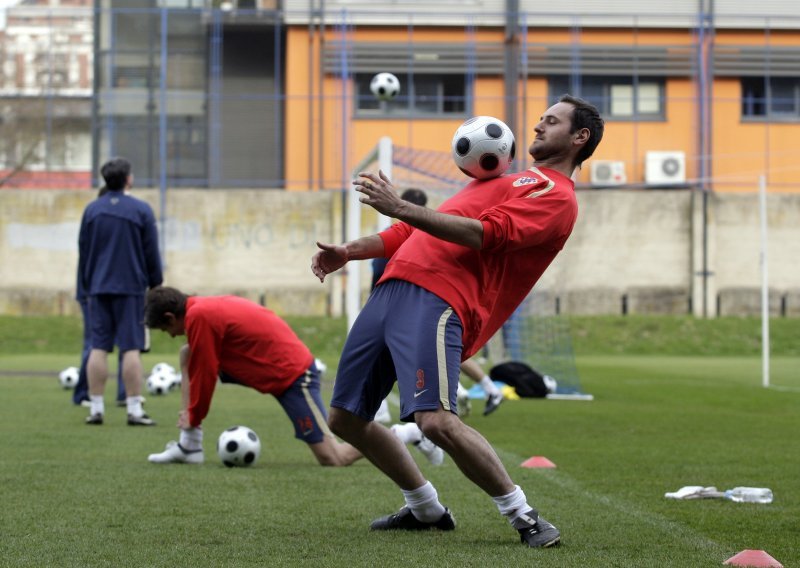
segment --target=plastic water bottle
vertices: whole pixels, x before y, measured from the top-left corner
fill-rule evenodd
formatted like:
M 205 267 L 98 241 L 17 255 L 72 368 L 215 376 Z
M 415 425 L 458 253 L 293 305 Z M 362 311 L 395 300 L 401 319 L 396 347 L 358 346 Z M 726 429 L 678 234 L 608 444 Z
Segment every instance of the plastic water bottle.
M 773 499 L 773 494 L 771 490 L 767 488 L 741 487 L 736 487 L 725 491 L 724 496 L 727 499 L 735 502 L 750 503 L 763 503 L 761 504 L 771 503 Z

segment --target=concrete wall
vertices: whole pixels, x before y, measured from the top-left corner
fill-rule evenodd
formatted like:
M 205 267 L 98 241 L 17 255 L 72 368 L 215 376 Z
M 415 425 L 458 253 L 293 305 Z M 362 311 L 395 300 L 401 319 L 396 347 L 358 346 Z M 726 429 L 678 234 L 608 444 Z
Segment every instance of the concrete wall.
M 759 223 L 757 195 L 741 194 L 713 195 L 706 200 L 707 229 L 702 230 L 703 196 L 686 191 L 594 191 L 579 191 L 579 221 L 567 246 L 536 287 L 544 311 L 581 314 L 628 313 L 685 313 L 735 315 L 757 314 L 760 310 Z M 166 201 L 167 218 L 161 229 L 166 242 L 165 283 L 195 294 L 235 293 L 265 303 L 281 314 L 342 314 L 346 272 L 320 283 L 309 272 L 316 241 L 338 242 L 342 240 L 342 195 L 337 192 L 289 192 L 274 190 L 169 190 Z M 0 198 L 0 314 L 78 313 L 74 294 L 78 227 L 83 209 L 95 192 L 2 190 Z M 768 196 L 770 307 L 774 315 L 800 316 L 800 195 L 777 194 Z M 160 219 L 159 194 L 154 190 L 135 190 L 135 195 L 149 202 Z M 374 211 L 364 208 L 362 232 L 374 232 L 377 220 Z M 365 297 L 369 287 L 369 263 L 363 263 L 360 278 Z M 702 277 L 703 258 L 708 269 L 707 278 Z

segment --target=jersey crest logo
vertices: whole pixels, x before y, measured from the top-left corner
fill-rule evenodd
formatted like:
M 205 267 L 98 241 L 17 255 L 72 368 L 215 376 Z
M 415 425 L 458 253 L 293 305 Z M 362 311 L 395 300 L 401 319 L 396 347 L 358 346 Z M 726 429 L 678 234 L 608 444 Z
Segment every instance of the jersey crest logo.
M 512 183 L 513 187 L 519 187 L 527 185 L 531 185 L 537 183 L 540 181 L 538 178 L 531 176 L 524 176 L 519 178 Z

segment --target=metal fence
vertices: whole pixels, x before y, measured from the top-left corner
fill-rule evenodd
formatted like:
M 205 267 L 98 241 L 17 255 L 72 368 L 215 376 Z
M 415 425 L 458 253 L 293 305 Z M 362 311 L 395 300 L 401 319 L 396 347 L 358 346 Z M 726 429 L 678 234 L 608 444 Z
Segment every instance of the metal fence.
M 111 155 L 124 155 L 133 161 L 138 187 L 342 189 L 354 166 L 384 133 L 418 151 L 447 150 L 452 132 L 469 115 L 495 113 L 516 131 L 518 148 L 526 148 L 532 137 L 532 123 L 556 96 L 567 91 L 595 102 L 608 122 L 607 140 L 598 151 L 595 166 L 580 175 L 579 184 L 588 187 L 691 187 L 720 190 L 754 190 L 756 176 L 766 172 L 771 186 L 800 192 L 796 165 L 800 111 L 800 18 L 726 14 L 723 21 L 701 7 L 695 13 L 647 13 L 647 17 L 524 11 L 470 13 L 428 9 L 423 18 L 397 7 L 360 11 L 308 9 L 294 12 L 287 7 L 243 9 L 256 3 L 164 2 L 160 8 L 49 7 L 32 4 L 8 9 L 3 37 L 0 130 L 0 188 L 88 188 L 96 186 L 98 166 Z M 371 77 L 382 70 L 394 72 L 404 85 L 398 98 L 378 102 L 368 88 Z

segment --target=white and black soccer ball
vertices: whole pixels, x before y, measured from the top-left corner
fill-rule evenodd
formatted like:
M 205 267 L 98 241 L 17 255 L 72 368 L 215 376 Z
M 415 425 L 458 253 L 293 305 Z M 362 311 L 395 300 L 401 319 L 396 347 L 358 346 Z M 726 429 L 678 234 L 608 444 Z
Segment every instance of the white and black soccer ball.
M 513 162 L 515 155 L 515 138 L 509 127 L 502 120 L 489 116 L 479 116 L 468 119 L 456 131 L 452 141 L 452 156 L 459 169 L 468 176 L 482 180 L 490 179 L 504 174 Z
M 160 362 L 155 364 L 151 370 L 151 374 L 163 372 L 168 372 L 173 374 L 176 373 L 176 369 L 168 363 L 164 362 Z
M 79 378 L 79 368 L 72 366 L 66 368 L 59 373 L 59 381 L 62 387 L 63 388 L 68 390 L 70 389 L 74 389 L 78 382 Z
M 260 439 L 252 429 L 244 426 L 234 426 L 223 431 L 219 437 L 217 444 L 217 452 L 220 459 L 226 467 L 245 467 L 253 465 L 259 457 L 261 449 Z
M 162 370 L 160 371 L 151 373 L 147 378 L 145 384 L 147 390 L 150 394 L 157 395 L 164 395 L 168 393 L 172 385 L 174 373 L 171 373 L 166 370 Z
M 393 99 L 400 93 L 400 81 L 394 74 L 386 72 L 376 74 L 371 80 L 370 85 L 370 90 L 377 99 L 384 101 L 388 101 Z

